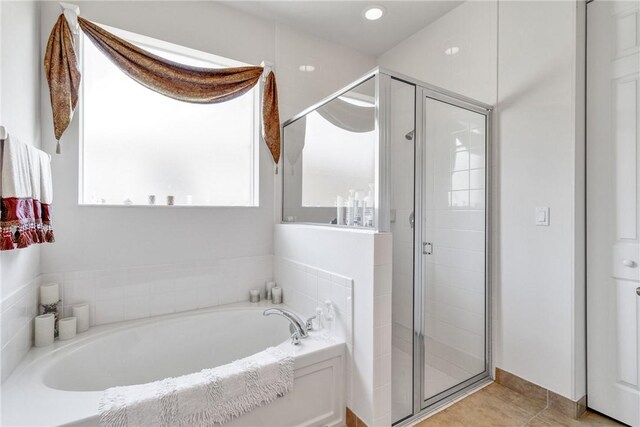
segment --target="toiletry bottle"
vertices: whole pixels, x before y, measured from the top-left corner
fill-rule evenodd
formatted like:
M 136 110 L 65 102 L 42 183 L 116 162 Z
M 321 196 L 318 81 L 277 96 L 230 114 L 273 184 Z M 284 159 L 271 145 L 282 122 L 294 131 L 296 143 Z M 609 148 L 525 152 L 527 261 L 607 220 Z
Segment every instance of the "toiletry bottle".
M 354 221 L 354 225 L 359 226 L 364 226 L 364 202 L 363 191 L 357 191 L 355 198 L 355 208 L 354 210 L 355 214 Z
M 322 307 L 317 307 L 315 311 L 315 317 L 313 320 L 313 330 L 318 331 L 323 329 L 324 328 L 323 309 Z
M 336 221 L 337 225 L 345 225 L 344 212 L 344 201 L 343 197 L 339 196 L 337 196 L 336 203 L 337 213 L 336 217 Z
M 355 215 L 355 195 L 356 191 L 352 189 L 348 191 L 350 194 L 347 202 L 346 223 L 349 226 L 353 226 L 355 225 L 354 221 Z
M 334 324 L 335 314 L 332 302 L 329 300 L 324 301 L 325 306 L 323 318 L 325 325 L 325 329 L 329 330 L 329 332 L 334 333 L 334 328 L 333 330 Z
M 348 207 L 349 211 L 348 216 L 348 225 L 352 226 L 356 226 L 357 225 L 356 220 L 357 217 L 356 212 L 357 207 L 356 194 L 356 190 L 352 189 L 348 191 L 350 192 L 350 194 L 349 198 Z
M 373 194 L 373 184 L 369 184 L 369 191 L 364 203 L 364 227 L 373 227 L 374 214 L 373 201 L 374 203 Z

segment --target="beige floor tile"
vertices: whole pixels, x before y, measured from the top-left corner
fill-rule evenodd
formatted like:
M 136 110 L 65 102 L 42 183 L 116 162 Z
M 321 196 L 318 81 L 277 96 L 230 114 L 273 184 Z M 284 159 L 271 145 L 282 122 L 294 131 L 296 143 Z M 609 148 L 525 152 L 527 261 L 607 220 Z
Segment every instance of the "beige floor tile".
M 548 409 L 543 411 L 527 424 L 527 426 L 539 427 L 543 426 L 566 427 L 578 427 L 582 425 L 580 421 L 569 418 L 557 412 Z
M 507 427 L 520 426 L 526 423 L 532 416 L 531 414 L 514 404 L 498 398 L 487 393 L 477 392 L 447 409 L 455 416 L 462 421 L 467 427 L 486 426 L 503 426 Z
M 592 412 L 587 411 L 581 418 L 577 420 L 567 417 L 560 413 L 550 409 L 546 409 L 539 414 L 527 425 L 532 426 L 576 427 L 599 426 L 621 426 L 623 425 L 611 419 Z
M 595 413 L 588 411 L 578 421 L 553 410 L 546 408 L 545 404 L 537 399 L 528 398 L 495 382 L 418 424 L 417 427 L 518 427 L 522 426 L 545 427 L 594 427 L 623 426 L 613 420 Z
M 447 409 L 434 415 L 418 424 L 416 427 L 467 427 L 461 421 L 452 414 Z
M 508 403 L 512 404 L 523 410 L 532 416 L 536 415 L 546 407 L 546 404 L 538 399 L 529 398 L 508 388 L 497 383 L 493 383 L 477 392 L 488 394 Z
M 580 419 L 581 423 L 591 426 L 621 426 L 623 425 L 612 419 L 593 412 L 587 411 Z

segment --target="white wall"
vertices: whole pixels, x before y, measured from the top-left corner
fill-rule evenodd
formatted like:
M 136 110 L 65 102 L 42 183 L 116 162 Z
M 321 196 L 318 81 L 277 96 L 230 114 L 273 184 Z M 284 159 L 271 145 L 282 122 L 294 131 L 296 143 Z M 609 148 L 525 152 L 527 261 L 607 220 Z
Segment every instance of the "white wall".
M 584 207 L 580 202 L 585 189 L 580 177 L 584 172 L 583 158 L 584 142 L 578 127 L 585 108 L 577 100 L 577 96 L 583 89 L 583 83 L 577 73 L 581 66 L 576 55 L 584 49 L 579 38 L 578 8 L 585 5 L 572 1 L 553 2 L 504 2 L 499 4 L 499 89 L 498 93 L 500 157 L 499 183 L 500 187 L 500 270 L 498 310 L 500 314 L 499 346 L 496 363 L 502 369 L 514 373 L 575 401 L 585 395 L 584 346 L 584 278 L 580 272 L 584 270 L 582 242 Z M 535 206 L 550 206 L 550 227 L 535 227 L 534 222 Z
M 40 94 L 39 77 L 41 60 L 40 49 L 40 27 L 39 18 L 40 8 L 38 2 L 2 2 L 0 17 L 0 124 L 5 126 L 12 137 L 24 143 L 40 147 Z M 0 333 L 2 349 L 0 356 L 2 360 L 1 377 L 4 380 L 31 345 L 31 321 L 35 313 L 35 286 L 40 270 L 41 246 L 35 245 L 24 249 L 0 252 L 0 290 L 1 312 L 0 322 L 2 329 Z
M 385 53 L 378 58 L 379 65 L 421 80 L 430 84 L 450 90 L 491 105 L 495 104 L 497 87 L 496 83 L 497 3 L 493 0 L 487 1 L 469 1 L 464 3 Z M 445 50 L 454 46 L 460 48 L 457 55 L 446 55 Z
M 379 57 L 379 64 L 423 80 L 429 83 L 496 106 L 497 113 L 493 143 L 493 208 L 494 364 L 499 367 L 565 396 L 576 400 L 584 395 L 584 304 L 580 234 L 583 214 L 580 199 L 583 192 L 580 161 L 583 142 L 579 129 L 582 112 L 579 102 L 582 85 L 579 73 L 580 30 L 576 1 L 536 2 L 502 1 L 466 2 L 426 28 Z M 551 227 L 537 227 L 533 223 L 535 206 L 551 206 Z M 453 46 L 459 47 L 458 55 L 446 55 L 444 50 Z
M 2 70 L 1 76 L 0 123 L 6 127 L 12 137 L 26 144 L 40 147 L 40 95 L 39 76 L 41 60 L 39 40 L 40 29 L 39 22 L 39 4 L 35 2 L 11 2 L 3 2 L 1 33 L 1 57 L 0 66 Z M 40 246 L 35 245 L 25 249 L 0 252 L 0 261 L 3 267 L 0 294 L 3 298 L 16 290 L 39 274 Z
M 279 104 L 281 117 L 284 121 L 354 81 L 376 65 L 375 58 L 334 43 L 279 25 L 276 28 L 276 60 L 279 89 Z M 311 73 L 300 72 L 299 65 L 315 65 L 315 71 Z

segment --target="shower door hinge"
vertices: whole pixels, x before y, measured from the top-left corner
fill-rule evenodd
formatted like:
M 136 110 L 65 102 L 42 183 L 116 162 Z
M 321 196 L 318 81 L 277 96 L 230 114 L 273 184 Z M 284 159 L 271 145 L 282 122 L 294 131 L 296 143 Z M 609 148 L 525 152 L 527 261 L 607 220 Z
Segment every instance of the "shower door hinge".
M 433 247 L 431 242 L 423 242 L 423 254 L 427 255 L 431 255 L 432 253 Z

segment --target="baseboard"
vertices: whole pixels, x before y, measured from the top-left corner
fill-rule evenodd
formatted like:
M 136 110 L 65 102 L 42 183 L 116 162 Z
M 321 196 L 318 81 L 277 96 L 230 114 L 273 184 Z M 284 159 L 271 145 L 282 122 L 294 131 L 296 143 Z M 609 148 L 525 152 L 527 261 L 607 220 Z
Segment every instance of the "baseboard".
M 496 367 L 495 372 L 495 381 L 500 384 L 530 398 L 542 401 L 547 405 L 547 407 L 573 419 L 579 419 L 586 411 L 586 395 L 577 401 L 574 401 L 533 383 L 518 376 Z

